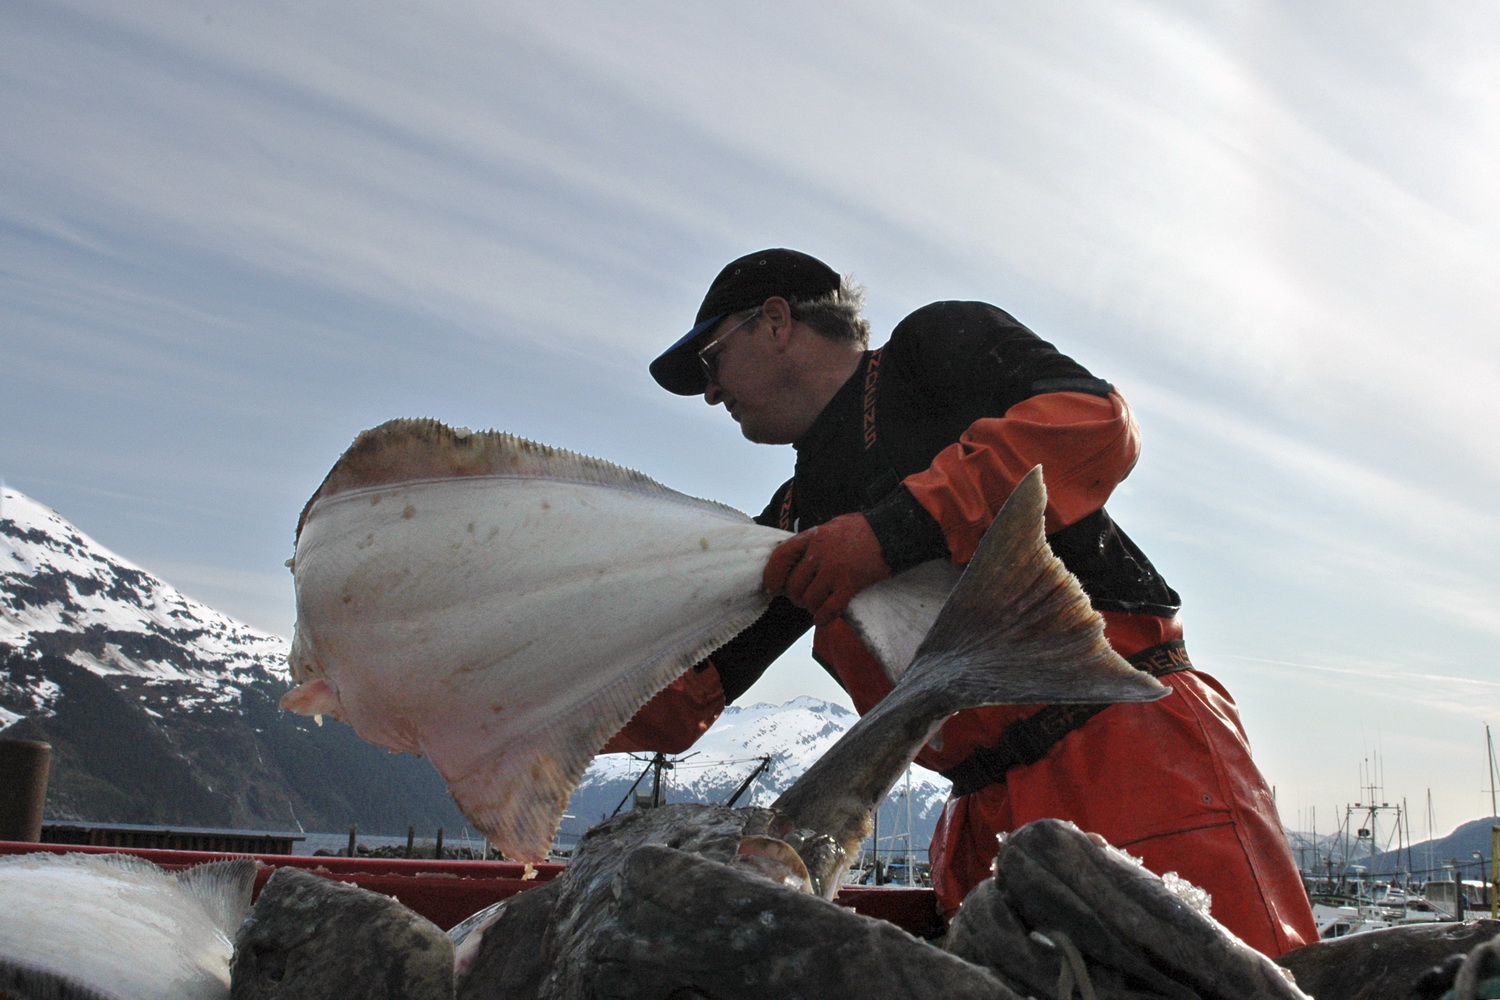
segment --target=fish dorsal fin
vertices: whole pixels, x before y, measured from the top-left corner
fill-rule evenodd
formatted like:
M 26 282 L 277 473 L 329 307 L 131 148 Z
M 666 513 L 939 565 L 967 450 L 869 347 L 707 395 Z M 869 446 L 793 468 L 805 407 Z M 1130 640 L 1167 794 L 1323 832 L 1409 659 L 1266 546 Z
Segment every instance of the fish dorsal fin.
M 499 475 L 561 479 L 577 482 L 621 486 L 638 492 L 655 493 L 673 500 L 683 495 L 637 471 L 604 460 L 545 445 L 501 431 L 489 430 L 476 432 L 451 426 L 431 418 L 396 418 L 361 433 L 338 460 L 303 509 L 297 528 L 298 537 L 314 503 L 326 497 L 354 490 L 420 480 Z
M 218 927 L 231 937 L 249 910 L 258 864 L 253 858 L 234 858 L 201 864 L 183 870 L 169 871 L 145 858 L 125 853 L 71 853 L 57 857 L 53 863 L 85 870 L 107 871 L 113 870 L 128 878 L 153 884 L 175 883 L 184 894 L 195 901 Z
M 121 853 L 68 853 L 57 857 L 56 863 L 87 869 L 92 868 L 115 869 L 121 872 L 145 878 L 157 877 L 162 878 L 169 877 L 167 870 L 147 859 L 136 855 Z
M 202 864 L 174 873 L 174 877 L 182 889 L 200 904 L 211 920 L 232 940 L 236 930 L 250 910 L 254 885 L 258 870 L 258 862 L 252 858 L 232 858 Z

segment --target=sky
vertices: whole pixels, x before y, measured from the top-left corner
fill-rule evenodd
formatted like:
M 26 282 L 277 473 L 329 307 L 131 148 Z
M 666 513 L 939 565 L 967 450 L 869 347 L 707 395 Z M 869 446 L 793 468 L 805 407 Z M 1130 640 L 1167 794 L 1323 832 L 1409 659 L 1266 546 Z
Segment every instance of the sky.
M 0 24 L 0 476 L 121 555 L 248 624 L 289 636 L 295 615 L 288 559 L 299 509 L 358 431 L 403 415 L 498 429 L 634 467 L 677 489 L 756 513 L 791 471 L 792 450 L 748 444 L 722 410 L 658 390 L 645 365 L 688 327 L 709 281 L 727 260 L 770 245 L 810 251 L 864 285 L 877 345 L 904 314 L 936 298 L 984 299 L 1004 308 L 1124 393 L 1143 428 L 1144 454 L 1108 507 L 1180 593 L 1192 660 L 1230 689 L 1289 826 L 1330 832 L 1354 802 L 1403 803 L 1416 840 L 1492 812 L 1485 725 L 1500 724 L 1500 518 L 1496 387 L 1500 382 L 1500 7 L 1478 0 L 1420 8 L 1390 0 L 1132 0 L 990 3 L 955 0 L 763 0 L 759 3 L 406 0 L 7 0 Z M 781 659 L 746 699 L 780 702 L 805 692 L 849 704 L 802 647 Z

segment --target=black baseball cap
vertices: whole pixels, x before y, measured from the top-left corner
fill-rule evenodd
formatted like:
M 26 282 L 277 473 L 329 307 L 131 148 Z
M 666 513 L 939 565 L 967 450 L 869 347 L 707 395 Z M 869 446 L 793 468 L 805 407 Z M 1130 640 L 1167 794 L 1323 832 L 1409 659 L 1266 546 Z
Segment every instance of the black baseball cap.
M 826 295 L 840 288 L 840 276 L 825 263 L 807 254 L 784 248 L 773 248 L 743 256 L 725 266 L 711 284 L 690 330 L 649 365 L 651 376 L 664 388 L 678 395 L 697 395 L 705 391 L 706 382 L 694 350 L 695 341 L 728 314 L 760 306 L 767 298 L 778 296 L 791 300 L 806 300 Z

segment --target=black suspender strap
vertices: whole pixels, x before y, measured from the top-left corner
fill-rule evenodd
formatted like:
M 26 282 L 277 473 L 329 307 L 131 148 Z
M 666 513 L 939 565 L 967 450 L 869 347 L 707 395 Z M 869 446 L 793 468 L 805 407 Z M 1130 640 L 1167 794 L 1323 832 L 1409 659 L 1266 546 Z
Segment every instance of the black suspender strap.
M 1035 763 L 1043 758 L 1067 735 L 1110 706 L 1106 704 L 1049 704 L 1030 716 L 1008 725 L 994 745 L 980 748 L 959 764 L 942 774 L 952 781 L 954 796 L 970 794 L 995 783 L 1004 781 L 1010 769 Z M 1126 659 L 1135 667 L 1157 677 L 1192 668 L 1182 640 L 1171 640 L 1148 648 Z

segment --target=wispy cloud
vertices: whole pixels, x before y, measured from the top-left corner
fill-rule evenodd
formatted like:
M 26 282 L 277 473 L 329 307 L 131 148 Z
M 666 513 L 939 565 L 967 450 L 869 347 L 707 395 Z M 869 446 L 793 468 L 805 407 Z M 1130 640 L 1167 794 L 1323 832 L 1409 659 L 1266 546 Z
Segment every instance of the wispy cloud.
M 0 11 L 0 115 L 8 150 L 0 169 L 0 438 L 7 477 L 137 562 L 211 588 L 261 627 L 288 632 L 291 612 L 279 571 L 297 509 L 356 431 L 391 416 L 426 414 L 510 430 L 641 467 L 670 485 L 756 511 L 791 467 L 785 451 L 751 448 L 708 406 L 658 393 L 643 365 L 686 325 L 709 278 L 728 258 L 763 245 L 801 245 L 866 283 L 877 330 L 934 297 L 993 299 L 1123 388 L 1145 426 L 1146 456 L 1111 508 L 1186 593 L 1194 647 L 1228 663 L 1270 762 L 1313 729 L 1330 754 L 1361 742 L 1346 717 L 1318 720 L 1311 707 L 1333 699 L 1388 716 L 1404 697 L 1420 711 L 1401 741 L 1417 755 L 1499 703 L 1483 674 L 1498 630 L 1500 439 L 1487 432 L 1500 359 L 1492 328 L 1500 306 L 1500 196 L 1491 179 L 1500 143 L 1496 13 L 1476 0 L 1432 11 L 1392 6 L 1081 1 L 1058 5 L 770 0 L 749 8 L 650 0 L 625 6 L 552 2 L 219 4 L 16 0 Z M 755 697 L 796 694 L 805 658 Z

